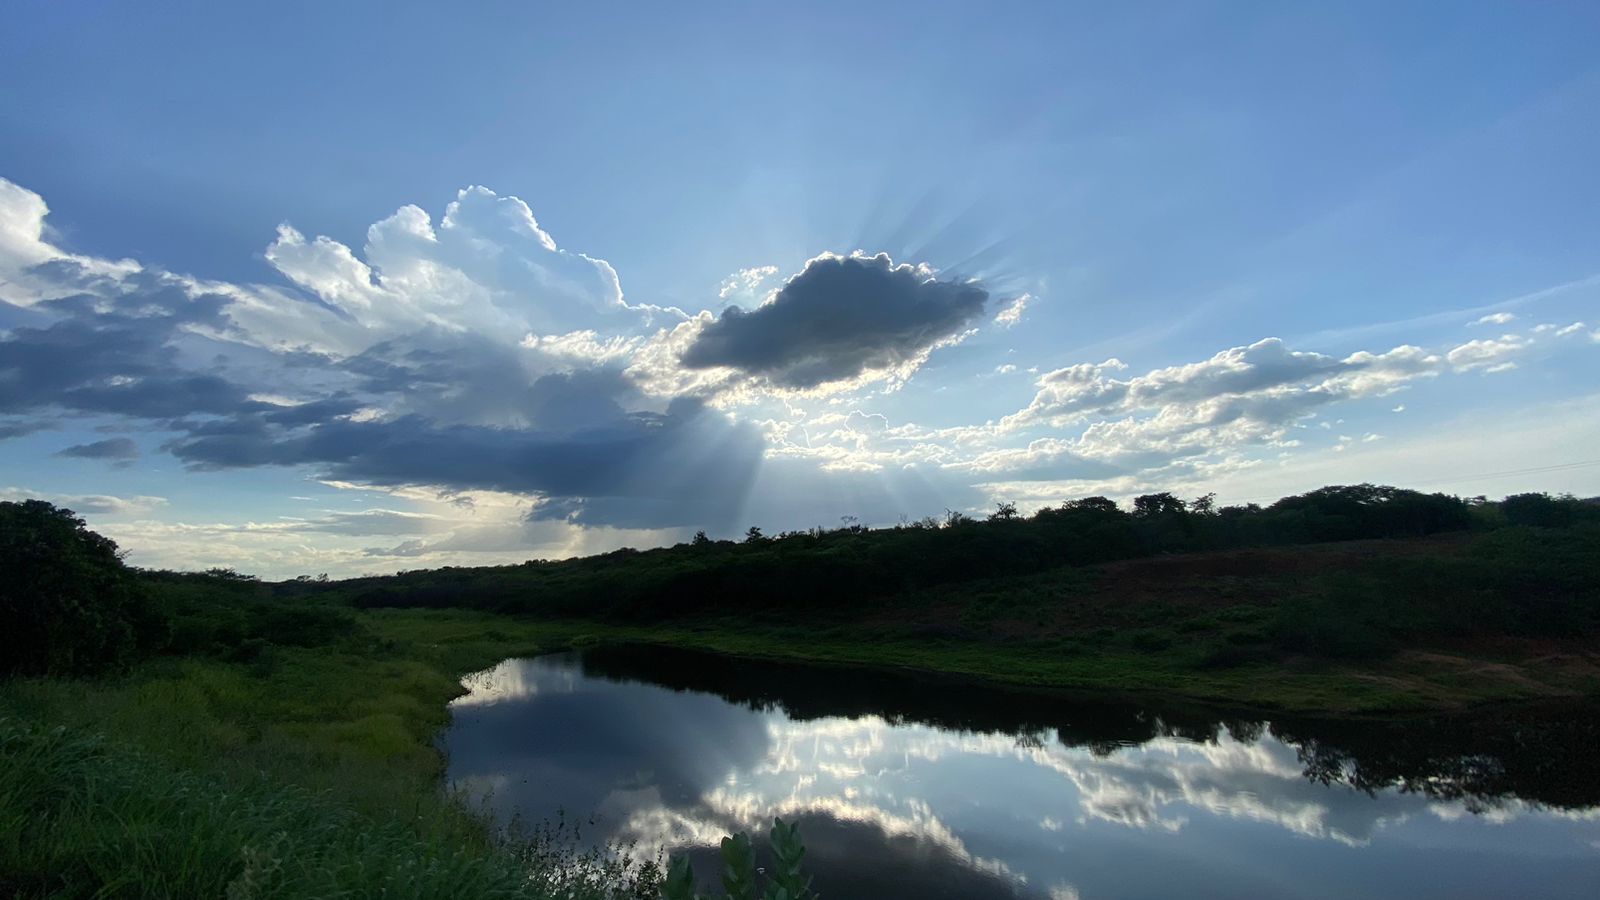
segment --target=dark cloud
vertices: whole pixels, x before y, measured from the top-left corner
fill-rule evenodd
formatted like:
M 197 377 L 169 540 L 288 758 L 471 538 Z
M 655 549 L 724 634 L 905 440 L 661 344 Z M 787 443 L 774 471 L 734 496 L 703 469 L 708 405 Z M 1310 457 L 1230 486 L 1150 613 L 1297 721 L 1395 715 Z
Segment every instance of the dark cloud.
M 132 439 L 121 437 L 70 446 L 59 451 L 54 455 L 62 457 L 105 460 L 117 463 L 127 464 L 139 456 L 139 448 Z
M 664 413 L 628 413 L 591 427 L 557 430 L 437 423 L 419 415 L 372 421 L 336 419 L 296 429 L 276 424 L 259 415 L 212 423 L 197 423 L 165 447 L 192 469 L 218 469 L 270 465 L 309 465 L 336 479 L 384 485 L 426 484 L 461 490 L 481 489 L 543 495 L 548 501 L 539 507 L 538 517 L 631 527 L 691 525 L 720 528 L 730 523 L 761 458 L 763 445 L 758 431 L 690 401 L 678 401 Z
M 886 254 L 870 257 L 819 257 L 780 289 L 773 301 L 747 312 L 735 306 L 705 327 L 680 360 L 688 368 L 733 367 L 789 388 L 807 388 L 902 364 L 943 339 L 953 336 L 982 314 L 989 293 L 977 284 L 936 280 L 910 265 L 894 265 Z
M 624 377 L 619 368 L 602 366 L 531 376 L 527 370 L 528 351 L 480 335 L 437 331 L 425 331 L 383 342 L 338 365 L 356 377 L 361 391 L 391 395 L 403 410 L 438 420 L 475 424 L 523 427 L 561 431 L 599 426 L 625 415 L 625 410 L 647 404 L 634 382 Z
M 23 436 L 53 427 L 52 422 L 36 420 L 21 420 L 0 422 L 0 440 Z
M 277 372 L 337 376 L 351 387 L 304 404 L 278 405 L 251 398 L 255 390 L 273 391 L 276 381 L 249 387 L 223 376 L 210 354 L 179 350 L 199 330 L 228 331 L 224 298 L 190 294 L 158 278 L 130 281 L 117 296 L 80 295 L 42 303 L 0 339 L 0 411 L 4 437 L 35 431 L 49 414 L 115 415 L 148 420 L 175 434 L 163 447 L 192 468 L 214 469 L 262 466 L 308 466 L 328 477 L 384 485 L 426 484 L 454 490 L 491 489 L 542 496 L 535 516 L 626 527 L 730 527 L 764 449 L 758 431 L 693 402 L 676 402 L 663 411 L 630 411 L 649 405 L 621 371 L 600 367 L 530 376 L 519 349 L 478 336 L 429 331 L 386 341 L 347 361 L 311 354 L 276 356 Z M 68 447 L 60 455 L 125 463 L 139 452 L 127 437 Z M 352 415 L 375 402 L 393 412 L 384 419 L 364 420 Z M 339 528 L 371 527 L 372 523 L 351 521 Z
M 161 419 L 196 414 L 226 415 L 262 406 L 248 399 L 249 391 L 214 374 L 184 370 L 173 342 L 188 329 L 203 326 L 222 331 L 228 326 L 222 312 L 227 300 L 219 295 L 189 295 L 183 287 L 156 276 L 130 277 L 127 292 L 113 298 L 85 294 L 41 302 L 34 310 L 49 319 L 48 324 L 18 326 L 0 340 L 0 413 L 23 413 L 55 408 L 70 411 Z

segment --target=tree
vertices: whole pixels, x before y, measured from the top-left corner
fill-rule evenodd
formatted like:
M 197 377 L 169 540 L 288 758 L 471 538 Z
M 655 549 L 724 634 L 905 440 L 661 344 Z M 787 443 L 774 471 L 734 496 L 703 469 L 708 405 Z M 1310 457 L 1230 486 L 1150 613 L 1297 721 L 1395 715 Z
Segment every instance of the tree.
M 995 512 L 988 517 L 993 521 L 1011 521 L 1016 520 L 1019 516 L 1017 508 L 1014 502 L 1005 501 L 997 503 Z
M 947 508 L 945 512 L 945 517 L 943 523 L 943 527 L 948 528 L 953 528 L 973 523 L 975 520 L 971 517 L 959 511 L 953 510 Z
M 1097 495 L 1064 502 L 1062 509 L 1103 513 L 1115 513 L 1119 511 L 1116 502 L 1106 497 Z
M 1553 497 L 1545 493 L 1524 493 L 1506 497 L 1501 503 L 1501 509 L 1507 523 L 1514 525 L 1525 525 L 1539 527 L 1565 527 L 1572 524 L 1578 504 L 1571 496 Z
M 1134 511 L 1136 515 L 1146 519 L 1161 516 L 1182 515 L 1185 511 L 1185 503 L 1170 492 L 1159 493 L 1139 496 L 1134 499 Z
M 695 546 L 704 546 L 712 543 L 705 530 L 698 530 L 694 535 L 690 543 Z
M 745 542 L 751 544 L 760 543 L 766 540 L 765 536 L 760 528 L 756 526 L 752 526 L 747 530 Z
M 0 602 L 0 674 L 84 674 L 121 668 L 130 662 L 138 650 L 160 643 L 165 625 L 154 612 L 141 583 L 124 565 L 114 542 L 88 529 L 85 522 L 70 511 L 40 500 L 0 503 Z

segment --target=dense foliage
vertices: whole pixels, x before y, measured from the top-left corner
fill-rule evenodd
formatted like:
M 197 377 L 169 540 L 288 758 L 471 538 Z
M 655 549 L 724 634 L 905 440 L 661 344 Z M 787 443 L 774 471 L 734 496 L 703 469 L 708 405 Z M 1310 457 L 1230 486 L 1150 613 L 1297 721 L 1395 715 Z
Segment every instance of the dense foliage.
M 451 568 L 329 583 L 295 582 L 286 590 L 333 594 L 359 607 L 469 607 L 503 612 L 598 617 L 635 621 L 708 614 L 744 615 L 852 608 L 865 599 L 907 595 L 941 586 L 1161 554 L 1380 538 L 1410 538 L 1505 525 L 1521 507 L 1502 513 L 1499 505 L 1384 486 L 1331 486 L 1271 504 L 1216 508 L 1209 496 L 1186 502 L 1166 493 L 1138 497 L 1127 511 L 1103 496 L 1076 500 L 1023 517 L 1006 503 L 984 522 L 958 513 L 880 530 L 858 526 L 766 536 L 753 527 L 744 542 L 705 540 L 649 551 L 622 550 L 583 559 L 472 569 Z M 1573 499 L 1538 496 L 1572 523 L 1600 520 L 1600 508 Z
M 141 650 L 157 645 L 163 640 L 162 626 L 140 581 L 123 565 L 114 542 L 90 530 L 71 512 L 36 499 L 17 503 L 0 501 L 0 634 L 0 674 L 86 674 L 124 667 Z

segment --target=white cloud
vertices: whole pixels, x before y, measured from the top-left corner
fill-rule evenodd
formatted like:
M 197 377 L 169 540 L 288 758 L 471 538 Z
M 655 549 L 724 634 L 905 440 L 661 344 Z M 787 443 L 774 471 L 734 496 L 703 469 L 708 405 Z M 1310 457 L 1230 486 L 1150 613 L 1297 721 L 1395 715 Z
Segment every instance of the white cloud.
M 144 373 L 99 372 L 104 386 L 132 389 L 160 369 L 223 376 L 258 415 L 345 425 L 424 421 L 431 431 L 348 429 L 345 442 L 407 444 L 461 425 L 502 461 L 513 456 L 492 438 L 548 426 L 539 440 L 624 424 L 656 434 L 674 411 L 716 405 L 702 421 L 745 426 L 753 466 L 764 460 L 804 487 L 807 510 L 837 504 L 821 521 L 856 512 L 870 475 L 883 502 L 871 514 L 922 513 L 1003 488 L 1028 497 L 1088 484 L 1110 492 L 1155 489 L 1268 468 L 1303 455 L 1300 438 L 1327 407 L 1393 394 L 1423 380 L 1463 372 L 1500 373 L 1535 360 L 1561 338 L 1588 333 L 1580 322 L 1431 349 L 1409 345 L 1337 356 L 1296 348 L 1272 337 L 1193 361 L 1135 372 L 1116 357 L 1038 372 L 1031 402 L 992 421 L 925 427 L 861 409 L 896 410 L 890 399 L 938 348 L 964 340 L 984 317 L 980 303 L 904 340 L 903 352 L 885 358 L 851 344 L 853 330 L 826 334 L 825 349 L 846 362 L 828 370 L 856 374 L 833 381 L 792 378 L 786 387 L 751 366 L 687 369 L 682 358 L 720 318 L 628 303 L 609 263 L 559 246 L 522 201 L 478 188 L 463 190 L 438 219 L 409 204 L 371 227 L 360 250 L 283 225 L 266 257 L 294 287 L 208 282 L 119 262 L 72 255 L 52 242 L 41 197 L 0 179 L 0 292 L 17 303 L 86 292 L 111 304 L 157 291 L 222 310 L 151 338 L 163 355 L 148 358 Z M 377 514 L 308 514 L 290 524 L 233 522 L 192 533 L 156 522 L 145 532 L 169 559 L 213 559 L 212 550 L 237 552 L 270 568 L 314 550 L 321 567 L 348 572 L 445 560 L 489 560 L 604 546 L 612 539 L 651 543 L 672 529 L 589 532 L 560 521 L 527 526 L 527 511 L 579 510 L 589 498 L 573 493 L 562 508 L 530 486 L 520 511 L 499 521 L 398 504 Z M 183 459 L 216 466 L 279 464 L 276 451 L 289 442 L 269 440 L 237 456 L 219 435 Z M 719 299 L 763 304 L 779 289 L 776 267 L 758 265 L 724 279 Z M 104 515 L 146 515 L 159 499 L 76 495 Z M 993 317 L 1001 327 L 1017 324 L 1033 297 L 1023 293 Z M 896 266 L 883 264 L 925 288 L 937 274 L 926 266 Z M 357 542 L 362 531 L 397 536 L 380 548 Z M 826 304 L 803 322 L 836 325 Z M 461 447 L 464 431 L 452 431 L 434 446 Z M 826 257 L 862 267 L 878 257 Z M 1016 374 L 1020 361 L 996 364 L 995 374 Z M 1514 316 L 1495 312 L 1479 321 L 1503 325 Z M 782 373 L 813 363 L 804 353 Z M 319 473 L 358 479 L 360 470 Z M 46 319 L 42 306 L 23 315 Z M 508 488 L 499 482 L 458 486 Z
M 1438 373 L 1440 358 L 1413 346 L 1401 346 L 1380 354 L 1361 351 L 1340 359 L 1317 353 L 1291 350 L 1278 338 L 1268 338 L 1248 346 L 1227 349 L 1201 362 L 1158 369 L 1129 379 L 1117 379 L 1111 374 L 1127 367 L 1115 358 L 1097 365 L 1081 364 L 1048 372 L 1038 380 L 1039 391 L 1028 407 L 1001 420 L 1002 428 L 1013 429 L 1043 424 L 1059 427 L 1079 422 L 1090 416 L 1132 412 L 1143 409 L 1186 415 L 1209 404 L 1210 415 L 1219 419 L 1263 414 L 1285 422 L 1329 401 L 1387 394 L 1414 379 Z
M 124 516 L 144 514 L 168 504 L 167 497 L 139 495 L 126 496 L 97 494 L 68 494 L 37 490 L 23 487 L 10 486 L 0 489 L 0 500 L 19 502 L 29 499 L 40 499 L 71 510 L 82 516 Z
M 40 195 L 0 177 L 0 296 L 11 303 L 26 306 L 44 299 L 92 290 L 97 280 L 121 278 L 141 271 L 141 266 L 130 260 L 113 261 L 68 253 L 50 242 L 45 221 L 50 209 Z M 35 267 L 46 267 L 48 271 L 38 271 Z
M 1493 371 L 1503 371 L 1499 367 L 1511 357 L 1527 349 L 1530 341 L 1517 335 L 1508 334 L 1496 339 L 1481 339 L 1469 341 L 1450 350 L 1446 355 L 1447 361 L 1458 371 L 1468 371 L 1481 368 Z
M 766 288 L 779 272 L 778 266 L 766 265 L 742 269 L 723 279 L 719 286 L 718 298 L 728 303 L 743 303 L 753 305 L 766 299 Z
M 381 340 L 430 328 L 516 338 L 526 334 L 563 334 L 601 328 L 613 333 L 641 331 L 665 310 L 627 306 L 615 270 L 604 260 L 559 248 L 520 198 L 499 196 L 484 187 L 462 189 L 436 225 L 423 209 L 410 204 L 369 228 L 362 256 L 327 236 L 308 240 L 290 225 L 282 225 L 265 255 L 279 272 L 336 311 L 284 309 L 280 303 L 252 307 L 233 316 L 252 339 L 270 346 L 305 346 L 342 355 L 359 352 Z M 309 316 L 319 328 L 308 334 L 300 322 Z
M 1487 314 L 1482 316 L 1471 323 L 1473 325 L 1484 325 L 1488 324 L 1499 325 L 1503 325 L 1515 320 L 1518 317 L 1512 313 L 1503 311 Z
M 1024 293 L 1000 309 L 993 318 L 994 323 L 1003 328 L 1011 328 L 1020 322 L 1027 308 L 1033 299 L 1032 294 Z

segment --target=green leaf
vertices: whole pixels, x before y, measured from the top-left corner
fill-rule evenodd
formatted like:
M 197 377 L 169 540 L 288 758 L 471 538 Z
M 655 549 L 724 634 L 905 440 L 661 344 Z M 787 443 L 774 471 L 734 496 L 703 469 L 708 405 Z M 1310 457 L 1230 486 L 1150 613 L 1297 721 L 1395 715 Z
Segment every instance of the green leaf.
M 798 832 L 798 823 L 785 824 L 781 819 L 775 818 L 770 837 L 776 859 L 771 886 L 781 889 L 784 900 L 810 900 L 816 896 L 810 890 L 811 878 L 804 875 L 802 868 L 803 859 L 806 851 Z
M 661 891 L 662 900 L 702 900 L 694 891 L 694 873 L 688 857 L 683 856 L 671 860 Z
M 741 832 L 724 838 L 721 842 L 721 850 L 724 866 L 722 881 L 729 900 L 759 900 L 756 883 L 755 861 L 752 843 L 748 834 Z

